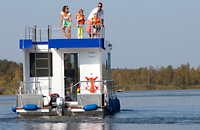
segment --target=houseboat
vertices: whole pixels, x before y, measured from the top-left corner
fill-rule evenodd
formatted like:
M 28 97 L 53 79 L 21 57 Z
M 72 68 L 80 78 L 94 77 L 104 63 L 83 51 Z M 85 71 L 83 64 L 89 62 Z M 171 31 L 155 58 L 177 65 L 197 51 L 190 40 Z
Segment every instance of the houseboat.
M 101 30 L 97 36 L 93 38 L 89 38 L 88 33 L 84 30 L 82 39 L 77 39 L 77 27 L 73 26 L 71 29 L 71 39 L 66 39 L 63 34 L 61 27 L 54 25 L 49 25 L 45 28 L 39 28 L 35 26 L 25 26 L 25 38 L 19 40 L 19 47 L 23 53 L 23 81 L 18 81 L 18 90 L 16 96 L 16 104 L 12 107 L 12 111 L 15 112 L 20 116 L 50 116 L 57 115 L 61 116 L 65 115 L 86 114 L 109 114 L 120 110 L 120 102 L 115 93 L 114 82 L 111 78 L 111 56 L 112 44 L 105 39 L 105 28 L 101 28 Z

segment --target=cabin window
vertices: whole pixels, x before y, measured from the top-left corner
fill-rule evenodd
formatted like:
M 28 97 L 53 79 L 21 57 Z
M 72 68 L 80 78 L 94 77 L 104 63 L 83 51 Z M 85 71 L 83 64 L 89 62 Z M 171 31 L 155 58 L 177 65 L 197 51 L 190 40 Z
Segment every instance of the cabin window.
M 51 52 L 48 56 L 48 53 L 30 53 L 30 77 L 48 77 L 49 75 L 49 71 L 50 73 L 50 76 L 54 75 L 52 73 L 52 54 Z M 36 55 L 36 59 L 35 57 Z M 50 66 L 49 64 L 50 62 Z M 36 68 L 35 66 L 36 64 Z M 50 71 L 49 70 L 50 67 Z M 35 72 L 36 70 L 36 74 Z

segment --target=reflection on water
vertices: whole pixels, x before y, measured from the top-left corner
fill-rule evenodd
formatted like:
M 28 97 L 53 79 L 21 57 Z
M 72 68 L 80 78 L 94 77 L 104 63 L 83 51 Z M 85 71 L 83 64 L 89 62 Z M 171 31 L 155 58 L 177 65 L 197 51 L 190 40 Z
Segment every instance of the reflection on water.
M 82 130 L 108 130 L 110 129 L 109 124 L 105 123 L 102 123 L 94 122 L 95 119 L 103 119 L 98 117 L 96 117 L 98 118 L 89 116 L 89 117 L 82 118 L 84 117 L 79 118 L 75 117 L 52 117 L 48 119 L 46 119 L 42 121 L 44 123 L 35 124 L 31 126 L 32 129 L 41 129 L 64 130 L 68 129 L 69 130 L 75 130 L 73 129 Z M 28 130 L 30 127 L 30 126 L 28 126 Z
M 24 129 L 45 129 L 51 130 L 49 129 L 54 130 L 77 130 L 75 129 L 80 130 L 110 130 L 109 126 L 107 125 L 109 124 L 103 123 L 94 123 L 96 124 L 92 123 L 52 123 L 54 124 L 50 123 L 42 123 L 44 124 L 39 124 L 27 125 L 27 127 L 25 128 L 24 126 Z
M 125 130 L 136 129 L 161 130 L 176 129 L 184 130 L 193 129 L 199 129 L 200 119 L 200 90 L 174 90 L 170 91 L 149 91 L 127 92 L 122 92 L 117 94 L 121 102 L 121 111 L 117 113 L 111 115 L 101 116 L 82 115 L 76 116 L 66 116 L 60 117 L 56 116 L 52 117 L 29 117 L 19 118 L 16 113 L 11 112 L 11 108 L 15 101 L 15 96 L 0 96 L 0 129 L 34 129 L 69 130 L 73 130 L 77 129 L 84 130 L 100 130 L 121 129 Z
M 27 129 L 44 129 L 59 130 L 72 130 L 76 129 L 81 130 L 87 130 L 85 129 L 90 130 L 109 130 L 108 124 L 102 123 L 94 123 L 96 124 L 92 123 L 43 123 L 41 124 L 33 124 L 32 126 L 28 126 Z

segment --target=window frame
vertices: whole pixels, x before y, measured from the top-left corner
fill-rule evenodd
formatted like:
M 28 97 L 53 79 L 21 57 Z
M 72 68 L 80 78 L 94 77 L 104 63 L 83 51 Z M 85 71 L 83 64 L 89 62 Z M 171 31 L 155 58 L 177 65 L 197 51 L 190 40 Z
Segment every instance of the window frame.
M 40 65 L 43 65 L 41 66 L 38 66 L 38 63 L 36 63 L 37 67 L 45 67 L 45 66 L 42 66 L 45 65 L 40 63 L 45 62 L 43 63 L 47 64 L 46 68 L 47 66 L 48 68 L 48 64 L 49 60 L 47 59 L 41 59 L 44 58 L 48 58 L 48 53 L 36 53 L 36 57 L 38 58 L 42 58 L 40 59 L 35 60 L 35 53 L 29 53 L 29 65 L 30 77 L 44 77 L 48 77 L 49 76 L 48 72 L 49 74 L 48 70 L 49 71 L 48 69 L 38 69 L 36 70 L 38 73 L 36 75 L 38 76 L 35 76 L 35 66 L 35 61 L 38 61 Z M 50 77 L 54 76 L 53 75 L 52 66 L 52 53 L 50 53 Z M 47 72 L 43 72 L 46 70 L 47 70 Z M 41 72 L 40 72 L 37 71 L 41 70 Z M 45 63 L 46 62 L 48 63 Z

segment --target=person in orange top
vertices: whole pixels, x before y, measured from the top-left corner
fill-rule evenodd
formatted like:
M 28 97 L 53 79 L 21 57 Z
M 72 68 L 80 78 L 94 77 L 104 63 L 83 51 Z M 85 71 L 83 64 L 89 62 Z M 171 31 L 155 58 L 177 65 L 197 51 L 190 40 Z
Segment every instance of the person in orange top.
M 95 13 L 93 18 L 91 19 L 92 21 L 93 28 L 93 32 L 92 39 L 96 34 L 96 37 L 98 32 L 98 37 L 99 39 L 100 35 L 99 33 L 101 28 L 100 25 L 101 24 L 100 19 L 97 14 L 98 13 Z
M 86 18 L 85 18 L 83 14 L 83 10 L 81 8 L 76 15 L 76 18 L 78 27 L 78 31 L 77 36 L 78 34 L 78 39 L 82 39 L 83 35 L 83 26 L 85 23 Z
M 88 33 L 90 38 L 92 38 L 91 29 L 92 22 L 91 18 L 94 17 L 94 14 L 97 13 L 99 18 L 101 19 L 101 26 L 103 29 L 104 25 L 103 26 L 104 22 L 104 10 L 101 8 L 103 8 L 103 4 L 102 3 L 98 3 L 98 7 L 92 10 L 90 14 L 87 19 L 87 24 L 86 28 L 87 32 Z

